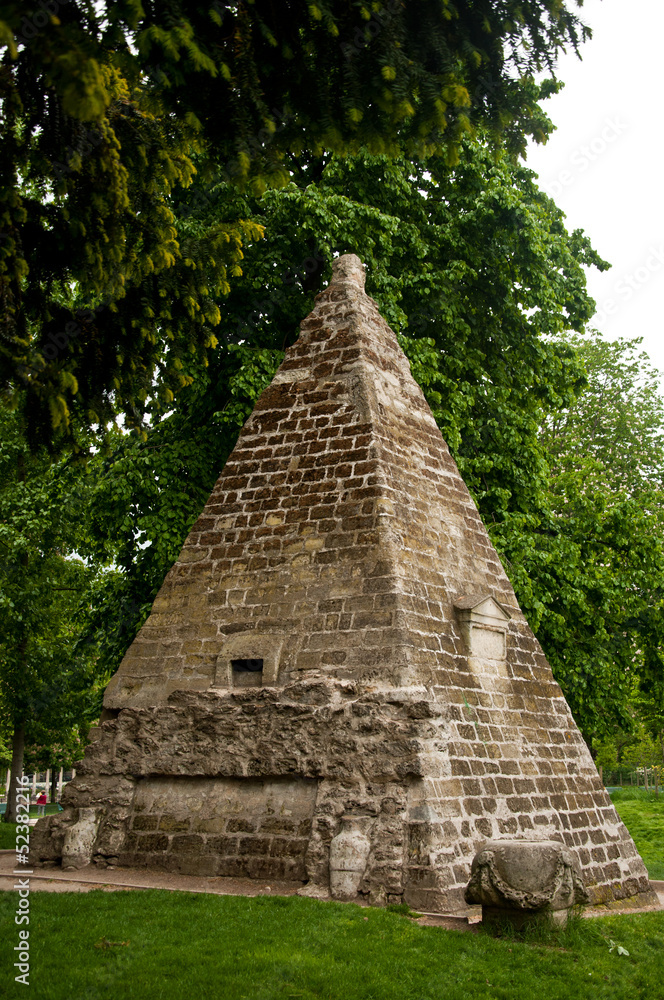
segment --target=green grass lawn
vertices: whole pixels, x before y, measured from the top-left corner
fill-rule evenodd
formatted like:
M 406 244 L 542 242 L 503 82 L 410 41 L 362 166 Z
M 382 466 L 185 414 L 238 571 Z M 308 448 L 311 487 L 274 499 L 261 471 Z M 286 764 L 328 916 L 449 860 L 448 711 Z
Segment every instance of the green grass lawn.
M 0 849 L 11 849 L 15 847 L 16 841 L 16 824 L 6 823 L 0 820 Z M 56 805 L 46 805 L 46 815 L 57 811 Z M 30 810 L 30 818 L 37 818 L 37 806 L 32 806 Z
M 653 792 L 646 794 L 645 790 L 627 787 L 612 793 L 611 797 L 621 818 L 627 827 L 645 863 L 651 878 L 664 881 L 664 791 L 656 798 Z
M 0 823 L 0 849 L 10 849 L 14 848 L 16 840 L 16 824 L 5 823 L 4 821 Z
M 382 910 L 296 898 L 226 897 L 156 891 L 74 894 L 34 893 L 30 899 L 31 990 L 39 1000 L 178 1000 L 183 996 L 229 1000 L 525 1000 L 620 1000 L 659 997 L 664 971 L 664 914 L 621 915 L 581 921 L 543 941 L 521 941 L 417 926 L 403 916 Z M 18 935 L 13 919 L 17 896 L 0 891 L 0 918 L 4 924 L 0 996 L 19 996 L 23 987 L 13 982 L 11 940 Z M 619 955 L 611 941 L 630 953 Z

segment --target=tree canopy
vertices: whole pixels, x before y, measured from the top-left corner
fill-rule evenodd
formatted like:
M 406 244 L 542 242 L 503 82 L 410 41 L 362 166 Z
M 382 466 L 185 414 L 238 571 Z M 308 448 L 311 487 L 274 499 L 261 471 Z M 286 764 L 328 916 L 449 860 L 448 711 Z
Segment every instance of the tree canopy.
M 533 72 L 552 67 L 557 52 L 566 45 L 575 47 L 590 33 L 561 0 L 508 0 L 500 4 L 437 0 L 364 4 L 356 0 L 213 2 L 201 5 L 187 0 L 101 2 L 44 0 L 38 3 L 1 3 L 0 146 L 0 386 L 13 400 L 25 400 L 30 445 L 68 443 L 81 448 L 80 425 L 103 424 L 121 411 L 129 427 L 141 428 L 147 396 L 156 392 L 167 400 L 187 382 L 182 370 L 190 353 L 204 363 L 214 348 L 225 296 L 241 271 L 242 248 L 260 237 L 260 228 L 245 215 L 215 215 L 204 228 L 173 214 L 167 201 L 174 190 L 187 189 L 196 170 L 216 169 L 222 178 L 259 192 L 288 181 L 288 155 L 360 151 L 455 156 L 462 136 L 478 124 L 511 149 L 523 149 L 527 134 L 543 139 L 550 125 L 537 102 L 552 86 L 534 84 Z
M 661 372 L 655 369 L 646 353 L 641 350 L 642 338 L 606 340 L 595 330 L 583 337 L 567 335 L 565 339 L 583 362 L 588 377 L 582 394 L 573 405 L 548 416 L 543 426 L 543 438 L 556 475 L 577 472 L 612 494 L 633 497 L 652 496 L 656 508 L 661 504 L 664 481 L 664 400 L 661 389 Z
M 89 590 L 98 569 L 82 561 L 77 550 L 85 545 L 86 525 L 81 516 L 86 507 L 89 472 L 64 460 L 54 464 L 44 450 L 39 454 L 28 451 L 19 414 L 0 406 L 0 713 L 12 750 L 12 774 L 15 779 L 22 773 L 24 751 L 42 746 L 41 759 L 51 765 L 58 762 L 58 745 L 61 756 L 87 735 L 87 724 L 97 715 L 97 660 L 95 646 L 84 638 Z M 15 807 L 15 796 L 9 795 L 6 821 L 12 821 Z
M 664 405 L 660 388 L 661 376 L 639 350 L 640 339 L 607 342 L 596 333 L 584 338 L 567 335 L 564 342 L 574 348 L 586 371 L 587 381 L 574 404 L 544 415 L 541 438 L 551 465 L 549 504 L 552 515 L 528 544 L 532 544 L 543 607 L 538 633 L 577 719 L 581 719 L 587 739 L 632 728 L 635 702 L 641 701 L 640 715 L 660 716 L 664 710 L 664 460 L 662 445 L 664 430 Z

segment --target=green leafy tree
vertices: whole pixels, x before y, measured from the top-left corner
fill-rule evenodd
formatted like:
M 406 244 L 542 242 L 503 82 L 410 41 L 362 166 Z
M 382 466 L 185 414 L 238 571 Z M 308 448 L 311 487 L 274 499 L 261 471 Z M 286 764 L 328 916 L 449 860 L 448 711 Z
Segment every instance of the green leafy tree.
M 0 85 L 3 114 L 0 124 L 0 294 L 0 382 L 7 398 L 23 405 L 29 447 L 67 442 L 81 449 L 87 426 L 106 423 L 122 411 L 129 426 L 140 427 L 144 400 L 152 390 L 169 399 L 185 382 L 182 358 L 216 344 L 212 330 L 220 315 L 213 297 L 222 299 L 232 274 L 238 273 L 242 241 L 259 238 L 261 230 L 249 222 L 214 220 L 205 228 L 184 222 L 177 232 L 166 199 L 174 187 L 190 184 L 194 169 L 190 153 L 196 138 L 191 129 L 148 105 L 138 87 L 130 88 L 117 67 L 84 55 L 94 44 L 79 24 L 53 27 L 54 48 L 28 42 L 14 61 L 6 55 Z M 95 102 L 88 93 L 85 66 L 94 65 Z M 62 78 L 53 66 L 71 65 Z M 71 77 L 80 71 L 80 89 Z
M 28 451 L 19 415 L 0 408 L 0 684 L 0 715 L 11 742 L 11 764 L 13 787 L 9 794 L 5 820 L 12 821 L 15 814 L 15 784 L 24 769 L 24 754 L 39 745 L 71 744 L 87 732 L 87 725 L 98 712 L 96 652 L 92 644 L 83 640 L 86 606 L 85 596 L 96 571 L 77 556 L 77 547 L 85 537 L 84 507 L 87 471 L 63 461 L 53 464 L 47 454 L 36 455 Z
M 653 367 L 647 354 L 641 350 L 642 338 L 605 341 L 597 331 L 592 331 L 585 337 L 567 335 L 565 341 L 583 362 L 588 379 L 582 393 L 574 405 L 548 415 L 543 428 L 543 439 L 552 463 L 554 475 L 575 471 L 591 478 L 593 483 L 615 495 L 652 498 L 655 507 L 661 506 L 661 491 L 664 484 L 664 399 L 661 393 L 661 373 Z
M 585 367 L 588 381 L 573 404 L 548 413 L 543 421 L 541 440 L 547 450 L 552 469 L 549 500 L 550 516 L 520 539 L 524 560 L 529 566 L 541 610 L 538 635 L 587 739 L 634 727 L 634 694 L 650 699 L 654 710 L 664 705 L 664 590 L 664 510 L 662 436 L 664 432 L 664 404 L 658 391 L 659 375 L 639 350 L 640 340 L 605 342 L 595 333 L 586 339 L 569 335 L 561 342 L 573 348 Z
M 50 729 L 47 724 L 35 727 L 30 742 L 26 748 L 23 770 L 27 773 L 38 773 L 50 771 L 50 789 L 47 789 L 51 802 L 55 802 L 57 795 L 58 773 L 60 769 L 66 770 L 76 767 L 78 761 L 83 758 L 88 740 L 89 728 L 87 723 L 74 724 L 66 733 L 60 725 Z
M 602 738 L 604 739 L 594 741 L 593 746 L 594 758 L 598 768 L 609 769 L 615 768 L 618 763 L 618 751 L 615 740 L 607 737 Z
M 543 139 L 550 126 L 538 103 L 544 90 L 533 82 L 533 73 L 553 66 L 557 52 L 567 44 L 575 48 L 589 33 L 561 0 L 507 0 L 499 5 L 428 0 L 363 4 L 352 0 L 213 2 L 124 0 L 97 4 L 43 0 L 1 3 L 0 144 L 0 384 L 4 392 L 25 397 L 29 441 L 82 446 L 77 427 L 107 422 L 122 411 L 127 425 L 141 429 L 147 397 L 154 391 L 168 399 L 186 384 L 190 354 L 204 363 L 215 344 L 215 330 L 233 279 L 239 275 L 242 247 L 260 238 L 260 230 L 243 215 L 214 215 L 204 227 L 173 215 L 167 203 L 173 191 L 188 188 L 194 174 L 193 154 L 206 152 L 198 167 L 215 160 L 223 178 L 257 191 L 288 181 L 287 154 L 370 150 L 454 156 L 461 137 L 479 123 L 513 149 L 523 149 L 527 134 Z
M 657 774 L 659 784 L 664 780 L 664 699 L 653 697 L 650 691 L 638 690 L 633 699 L 633 706 L 635 715 L 644 728 L 650 734 L 656 749 L 654 764 L 658 767 Z
M 650 770 L 661 762 L 661 747 L 644 726 L 640 725 L 637 729 L 632 739 L 623 749 L 622 756 L 626 763 L 637 771 L 642 770 L 644 785 L 647 792 L 649 785 L 648 775 Z

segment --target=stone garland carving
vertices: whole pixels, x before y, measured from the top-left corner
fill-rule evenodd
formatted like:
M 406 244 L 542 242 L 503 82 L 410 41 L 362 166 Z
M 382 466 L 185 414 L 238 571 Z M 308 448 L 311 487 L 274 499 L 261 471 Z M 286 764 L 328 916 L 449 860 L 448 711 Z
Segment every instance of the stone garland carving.
M 553 911 L 568 910 L 574 905 L 587 903 L 589 898 L 572 854 L 560 843 L 553 841 L 522 841 L 500 842 L 488 842 L 476 855 L 471 866 L 471 876 L 465 894 L 466 902 L 507 911 Z

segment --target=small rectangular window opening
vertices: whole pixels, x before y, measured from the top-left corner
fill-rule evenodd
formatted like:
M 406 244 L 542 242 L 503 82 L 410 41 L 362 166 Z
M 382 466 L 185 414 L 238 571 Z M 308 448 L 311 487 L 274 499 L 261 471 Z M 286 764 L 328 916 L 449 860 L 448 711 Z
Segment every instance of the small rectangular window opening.
M 247 672 L 262 672 L 263 668 L 263 659 L 231 659 L 231 665 L 234 672 L 242 673 Z

